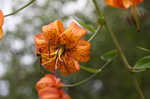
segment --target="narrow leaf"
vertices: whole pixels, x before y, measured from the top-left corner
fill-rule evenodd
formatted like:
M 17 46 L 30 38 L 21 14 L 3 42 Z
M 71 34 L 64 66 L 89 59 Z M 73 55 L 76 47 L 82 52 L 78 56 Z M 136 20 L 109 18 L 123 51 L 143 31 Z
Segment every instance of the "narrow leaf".
M 96 30 L 89 26 L 85 24 L 81 21 L 76 18 L 74 18 L 79 24 L 89 31 L 93 33 L 97 32 L 96 31 Z
M 146 70 L 147 69 L 133 69 L 132 72 L 142 72 Z
M 141 46 L 137 47 L 137 49 L 142 50 L 142 51 L 150 53 L 150 50 L 146 48 L 140 47 Z
M 133 68 L 133 70 L 131 71 L 135 72 L 139 72 L 147 70 L 145 69 L 150 69 L 150 56 L 146 56 L 138 60 Z
M 101 59 L 108 61 L 112 60 L 113 59 L 117 56 L 117 50 L 113 50 L 109 51 L 103 54 L 105 55 L 101 56 Z
M 93 73 L 99 72 L 99 70 L 97 69 L 95 69 L 87 67 L 80 65 L 80 68 L 86 71 Z
M 136 68 L 140 67 L 139 68 L 145 67 L 146 68 L 150 68 L 150 56 L 146 56 L 142 58 L 137 61 L 134 67 L 138 67 Z

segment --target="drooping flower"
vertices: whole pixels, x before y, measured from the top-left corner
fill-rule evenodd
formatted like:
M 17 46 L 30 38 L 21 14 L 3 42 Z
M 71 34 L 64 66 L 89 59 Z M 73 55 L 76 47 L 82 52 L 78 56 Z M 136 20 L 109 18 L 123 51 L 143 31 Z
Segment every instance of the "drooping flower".
M 140 14 L 139 16 L 139 11 L 137 10 L 136 5 L 137 5 L 143 2 L 145 0 L 105 0 L 106 4 L 113 7 L 124 9 L 129 9 L 127 8 L 131 7 L 131 17 L 133 17 L 133 22 L 135 23 L 138 33 L 140 30 L 140 25 L 139 18 Z
M 42 33 L 36 34 L 35 37 L 35 44 L 36 54 L 41 56 L 42 58 L 42 65 L 46 67 L 49 71 L 54 72 L 55 72 L 56 69 L 60 70 L 60 72 L 64 75 L 66 75 L 74 72 L 78 72 L 80 68 L 79 67 L 78 61 L 81 62 L 86 62 L 89 60 L 90 54 L 90 43 L 84 40 L 81 40 L 81 38 L 85 35 L 87 31 L 80 27 L 74 22 L 73 22 L 70 24 L 68 29 L 64 30 L 64 28 L 62 23 L 60 20 L 56 20 L 56 21 L 52 23 L 42 27 Z
M 4 33 L 3 32 L 3 31 L 2 27 L 4 22 L 4 16 L 2 11 L 0 9 L 0 41 L 2 38 Z
M 106 3 L 110 6 L 118 8 L 126 9 L 132 6 L 135 6 L 139 4 L 145 0 L 105 0 Z
M 46 76 L 41 79 L 41 80 L 37 82 L 36 86 L 37 92 L 38 90 L 39 99 L 71 99 L 69 95 L 64 93 L 64 92 L 61 87 L 63 86 L 63 83 L 61 83 L 60 79 L 55 77 L 56 76 L 50 75 L 52 74 L 47 74 Z

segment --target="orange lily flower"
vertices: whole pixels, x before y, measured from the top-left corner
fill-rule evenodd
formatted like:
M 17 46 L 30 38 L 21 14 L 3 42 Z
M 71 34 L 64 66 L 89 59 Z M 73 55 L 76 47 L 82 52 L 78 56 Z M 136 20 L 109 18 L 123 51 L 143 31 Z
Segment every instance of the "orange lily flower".
M 3 32 L 3 31 L 2 27 L 4 22 L 4 16 L 2 11 L 0 9 L 0 41 L 2 38 L 4 33 Z
M 81 38 L 85 35 L 87 31 L 80 27 L 74 22 L 73 22 L 70 24 L 68 29 L 64 30 L 64 28 L 62 23 L 60 20 L 56 20 L 56 21 L 52 23 L 42 27 L 42 33 L 35 35 L 35 45 L 36 53 L 42 57 L 42 65 L 46 67 L 49 71 L 54 72 L 55 72 L 56 69 L 60 70 L 60 72 L 64 75 L 66 75 L 74 72 L 78 72 L 79 70 L 79 66 L 78 61 L 81 62 L 86 62 L 89 60 L 90 56 L 90 43 L 84 40 L 81 40 Z
M 41 80 L 37 82 L 36 86 L 37 92 L 38 90 L 39 99 L 70 99 L 70 96 L 64 93 L 64 92 L 61 87 L 63 86 L 63 83 L 61 83 L 59 78 L 57 78 L 54 76 L 50 74 L 47 74 L 46 76 L 41 79 Z
M 130 7 L 131 6 L 135 6 L 144 1 L 145 0 L 105 0 L 106 3 L 110 6 L 118 8 L 126 9 Z

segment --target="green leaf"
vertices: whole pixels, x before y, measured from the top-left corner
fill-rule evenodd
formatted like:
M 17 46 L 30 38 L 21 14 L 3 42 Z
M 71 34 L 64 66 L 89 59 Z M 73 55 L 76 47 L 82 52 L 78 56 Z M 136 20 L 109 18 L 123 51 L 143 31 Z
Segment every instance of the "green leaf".
M 137 49 L 142 50 L 142 51 L 150 53 L 150 50 L 146 48 L 140 47 L 141 46 L 137 47 Z
M 93 73 L 99 72 L 100 70 L 87 67 L 80 65 L 80 68 L 86 71 Z
M 150 67 L 150 56 L 146 56 L 138 60 L 133 68 L 136 69 L 149 69 Z
M 108 61 L 112 60 L 113 59 L 117 56 L 117 50 L 113 50 L 109 51 L 103 54 L 105 55 L 101 56 L 101 59 Z
M 96 30 L 89 26 L 85 24 L 81 21 L 76 18 L 74 18 L 79 24 L 89 31 L 93 33 L 97 32 L 96 31 Z
M 142 72 L 146 70 L 147 69 L 132 69 L 132 72 Z

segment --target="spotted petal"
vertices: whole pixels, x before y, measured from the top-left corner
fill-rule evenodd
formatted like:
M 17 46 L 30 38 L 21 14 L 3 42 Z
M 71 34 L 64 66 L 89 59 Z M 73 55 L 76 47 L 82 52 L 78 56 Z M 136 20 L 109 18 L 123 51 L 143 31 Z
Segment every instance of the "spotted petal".
M 57 43 L 59 36 L 63 31 L 64 33 L 64 28 L 62 22 L 59 20 L 54 21 L 53 23 L 46 25 L 42 27 L 42 31 L 48 41 L 51 41 L 49 42 L 53 45 L 54 44 L 55 45 Z
M 57 67 L 58 65 L 58 68 L 62 74 L 62 75 L 66 75 L 76 72 L 78 72 L 80 68 L 79 69 L 79 65 L 78 62 L 73 59 L 69 54 L 70 53 L 66 53 L 65 56 L 62 56 L 62 61 L 59 61 Z
M 66 29 L 60 38 L 60 43 L 64 45 L 65 45 L 65 47 L 69 49 L 75 47 L 78 43 L 81 38 L 85 35 L 87 31 L 80 27 L 74 22 L 72 22 L 67 30 Z
M 90 48 L 91 46 L 89 42 L 82 40 L 80 40 L 76 47 L 71 50 L 71 56 L 76 60 L 80 62 L 87 62 L 89 60 L 90 56 Z
M 55 52 L 55 50 L 51 48 L 50 49 L 48 48 L 43 48 L 41 54 L 41 61 L 43 66 L 51 72 L 54 72 L 55 70 L 56 59 L 55 54 L 53 55 L 49 55 Z

